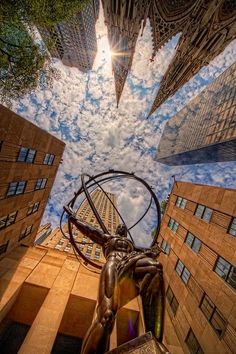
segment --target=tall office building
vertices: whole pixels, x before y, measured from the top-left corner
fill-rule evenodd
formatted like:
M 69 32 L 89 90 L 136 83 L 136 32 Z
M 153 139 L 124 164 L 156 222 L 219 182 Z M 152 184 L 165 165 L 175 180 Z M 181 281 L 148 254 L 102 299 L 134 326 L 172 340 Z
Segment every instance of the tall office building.
M 62 60 L 63 64 L 73 67 L 76 67 L 83 72 L 87 72 L 92 69 L 97 50 L 97 45 L 95 25 L 98 18 L 99 8 L 99 0 L 90 0 L 90 2 L 85 6 L 83 10 L 79 12 L 66 22 L 59 23 L 53 28 L 48 31 L 45 29 L 38 29 L 46 42 L 50 40 L 51 44 L 49 48 L 51 55 Z
M 167 122 L 158 147 L 157 158 L 159 162 L 171 165 L 176 165 L 236 160 L 236 63 L 235 63 L 223 73 L 211 84 L 179 112 Z
M 55 137 L 1 105 L 0 110 L 0 185 L 0 258 L 5 257 L 7 253 L 20 244 L 28 245 L 32 245 L 36 236 L 46 205 L 59 165 L 64 150 L 65 144 Z
M 118 106 L 125 83 L 128 74 L 131 68 L 136 43 L 143 20 L 147 17 L 147 11 L 149 6 L 145 0 L 138 1 L 128 0 L 117 0 L 119 1 L 102 0 L 103 4 L 105 23 L 107 27 L 109 44 L 112 52 L 112 68 L 114 76 L 117 105 Z
M 114 235 L 117 227 L 119 223 L 119 217 L 113 206 L 109 200 L 106 196 L 101 190 L 97 189 L 92 193 L 92 199 L 97 210 L 109 232 Z M 68 239 L 69 238 L 67 223 L 63 227 L 63 231 L 67 237 L 62 236 L 63 235 L 59 227 L 46 239 L 44 241 L 42 245 L 72 254 L 74 253 L 73 249 Z M 86 257 L 96 261 L 102 262 L 106 261 L 105 260 L 102 253 L 101 246 L 93 243 L 90 239 L 83 235 L 80 231 L 75 231 L 75 237 L 77 242 L 82 242 L 79 245 L 79 249 L 84 253 Z M 101 229 L 92 211 L 90 206 L 86 199 L 80 207 L 77 213 L 78 217 L 83 221 L 88 223 L 95 227 Z M 107 192 L 108 196 L 116 207 L 116 197 L 114 194 Z
M 172 326 L 168 327 L 165 333 L 168 348 L 168 332 L 169 328 L 175 329 L 184 353 L 235 353 L 236 343 L 236 222 L 236 190 L 222 188 L 211 186 L 187 183 L 178 181 L 174 184 L 162 223 L 159 238 L 162 248 L 167 255 L 161 254 L 160 259 L 163 265 L 166 288 L 167 312 L 171 319 Z

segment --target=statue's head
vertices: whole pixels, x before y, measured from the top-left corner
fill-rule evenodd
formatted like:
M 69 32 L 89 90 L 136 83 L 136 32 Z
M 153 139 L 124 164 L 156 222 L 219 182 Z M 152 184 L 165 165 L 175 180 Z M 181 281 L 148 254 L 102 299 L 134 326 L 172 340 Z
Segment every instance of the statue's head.
M 117 226 L 116 233 L 116 234 L 122 237 L 127 237 L 127 228 L 124 224 L 120 224 Z

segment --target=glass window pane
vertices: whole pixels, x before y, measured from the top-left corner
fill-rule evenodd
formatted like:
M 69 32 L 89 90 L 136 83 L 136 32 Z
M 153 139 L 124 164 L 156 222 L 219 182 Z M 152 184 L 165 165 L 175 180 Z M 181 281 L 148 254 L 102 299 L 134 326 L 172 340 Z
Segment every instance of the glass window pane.
M 0 218 L 0 229 L 4 228 L 6 225 L 7 216 L 6 216 L 2 218 Z
M 15 194 L 17 185 L 17 182 L 11 182 L 8 189 L 7 194 L 7 196 L 10 196 Z
M 205 208 L 204 206 L 199 204 L 197 207 L 196 211 L 195 212 L 195 216 L 199 217 L 200 219 L 202 216 L 203 212 Z
M 233 219 L 230 226 L 229 233 L 230 234 L 233 236 L 236 236 L 236 218 L 233 218 Z
M 31 163 L 35 160 L 34 159 L 36 152 L 34 149 L 29 149 L 27 157 L 26 162 Z
M 171 303 L 174 295 L 173 294 L 173 293 L 170 287 L 167 289 L 167 291 L 166 296 L 169 303 Z
M 235 290 L 236 288 L 236 268 L 232 266 L 231 267 L 230 271 L 227 281 Z
M 26 158 L 28 150 L 28 148 L 22 147 L 21 146 L 19 153 L 17 160 L 17 161 L 24 162 Z
M 191 328 L 186 339 L 186 343 L 190 352 L 190 354 L 203 354 L 203 352 Z
M 14 212 L 10 214 L 9 213 L 8 218 L 6 224 L 6 226 L 13 224 L 15 221 L 17 212 Z
M 205 210 L 203 214 L 203 220 L 208 221 L 210 221 L 212 214 L 213 210 L 209 208 L 205 208 Z
M 176 314 L 178 307 L 179 304 L 178 303 L 175 297 L 174 296 L 171 304 L 171 307 L 173 311 L 174 314 Z
M 52 154 L 51 153 L 48 164 L 51 165 L 53 164 L 54 158 L 55 156 Z
M 189 246 L 191 249 L 192 245 L 194 239 L 194 235 L 192 235 L 189 231 L 187 234 L 186 241 L 185 241 Z
M 171 229 L 174 223 L 174 219 L 170 218 L 168 225 Z
M 188 280 L 189 280 L 190 274 L 189 270 L 185 267 L 182 273 L 181 277 L 185 284 L 187 284 Z
M 228 279 L 227 278 L 230 268 L 230 263 L 229 263 L 223 259 L 224 258 L 219 257 L 216 264 L 215 271 L 218 275 L 224 279 Z
M 44 162 L 42 163 L 47 164 L 48 164 L 48 161 L 50 157 L 50 154 L 46 154 L 44 158 Z
M 180 204 L 180 208 L 184 209 L 186 205 L 187 201 L 186 199 L 182 198 L 182 200 Z
M 195 237 L 192 247 L 193 251 L 197 253 L 199 252 L 201 245 L 201 241 L 197 238 Z
M 178 229 L 179 224 L 176 222 L 174 222 L 174 224 L 172 228 L 172 229 L 175 234 Z
M 26 182 L 24 181 L 20 181 L 18 184 L 16 191 L 16 194 L 22 194 L 24 191 L 25 186 Z
M 47 180 L 48 179 L 43 179 L 41 185 L 41 189 L 45 188 L 45 187 Z
M 214 329 L 220 338 L 224 333 L 227 325 L 227 323 L 223 317 L 219 314 L 217 310 L 216 309 L 212 317 L 210 322 L 212 325 Z
M 42 179 L 38 179 L 36 182 L 35 189 L 37 189 L 35 190 L 40 189 L 42 181 Z
M 205 316 L 209 321 L 211 317 L 214 310 L 214 306 L 215 307 L 213 303 L 207 295 L 206 296 L 205 294 L 200 307 Z
M 179 207 L 181 203 L 182 198 L 180 197 L 178 197 L 176 201 L 176 206 Z
M 183 272 L 184 265 L 179 259 L 176 265 L 176 271 L 179 276 L 181 276 L 182 270 Z

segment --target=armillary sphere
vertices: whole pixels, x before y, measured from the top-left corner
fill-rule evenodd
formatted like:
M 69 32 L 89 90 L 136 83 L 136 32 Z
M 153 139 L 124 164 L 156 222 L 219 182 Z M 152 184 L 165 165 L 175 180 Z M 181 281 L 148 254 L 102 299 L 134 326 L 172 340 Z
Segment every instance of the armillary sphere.
M 121 221 L 125 226 L 126 224 L 121 214 L 108 195 L 102 186 L 111 181 L 125 179 L 132 179 L 143 185 L 149 193 L 150 199 L 148 206 L 143 214 L 133 225 L 128 228 L 128 237 L 135 243 L 130 232 L 131 229 L 138 225 L 148 212 L 152 205 L 154 204 L 155 208 L 156 221 L 157 220 L 152 242 L 147 249 L 153 246 L 156 242 L 160 230 L 161 214 L 159 201 L 153 190 L 146 181 L 132 173 L 118 170 L 111 170 L 91 176 L 87 174 L 81 174 L 81 185 L 77 192 L 74 193 L 74 197 L 70 200 L 67 206 L 73 210 L 75 214 L 77 213 L 79 208 L 86 199 L 89 204 L 94 215 L 97 221 L 104 233 L 110 234 L 95 206 L 91 197 L 91 193 L 98 189 L 100 189 L 106 196 L 118 214 Z M 77 241 L 73 232 L 73 226 L 69 216 L 68 219 L 68 226 L 69 240 L 73 247 L 75 252 L 88 264 L 98 269 L 102 268 L 101 264 L 86 257 L 83 252 L 79 249 L 79 245 L 84 244 L 84 243 Z M 62 227 L 62 220 L 65 212 L 63 212 L 60 223 L 62 234 L 63 232 L 64 237 L 68 238 Z M 82 200 L 76 210 L 74 210 L 75 204 L 79 197 Z M 89 242 L 88 244 L 94 244 Z

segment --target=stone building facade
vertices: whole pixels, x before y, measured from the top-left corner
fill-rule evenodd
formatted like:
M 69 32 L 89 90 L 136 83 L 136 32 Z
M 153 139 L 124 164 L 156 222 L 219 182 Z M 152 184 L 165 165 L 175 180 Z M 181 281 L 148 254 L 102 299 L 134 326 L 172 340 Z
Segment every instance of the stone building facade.
M 90 2 L 85 6 L 83 10 L 79 12 L 68 21 L 57 24 L 54 28 L 47 31 L 46 29 L 40 28 L 39 30 L 46 43 L 51 41 L 49 49 L 52 56 L 62 60 L 64 65 L 76 67 L 81 71 L 85 73 L 92 69 L 92 68 L 97 51 L 97 43 L 95 25 L 98 18 L 99 8 L 99 0 L 90 0 Z
M 225 161 L 236 161 L 236 63 L 234 63 L 211 84 L 196 97 L 179 112 L 166 123 L 158 148 L 157 157 L 157 161 L 165 164 L 176 165 Z
M 166 254 L 161 254 L 160 259 L 164 267 L 166 290 L 166 308 L 179 339 L 184 353 L 235 353 L 236 343 L 236 218 L 236 190 L 176 181 L 174 185 L 163 219 L 159 237 L 159 241 Z M 165 334 L 168 341 L 168 329 Z
M 28 245 L 32 245 L 36 236 L 46 205 L 49 195 L 51 191 L 62 156 L 64 150 L 65 144 L 57 138 L 23 118 L 3 106 L 0 106 L 0 214 L 0 258 L 2 258 L 14 248 L 20 244 Z

